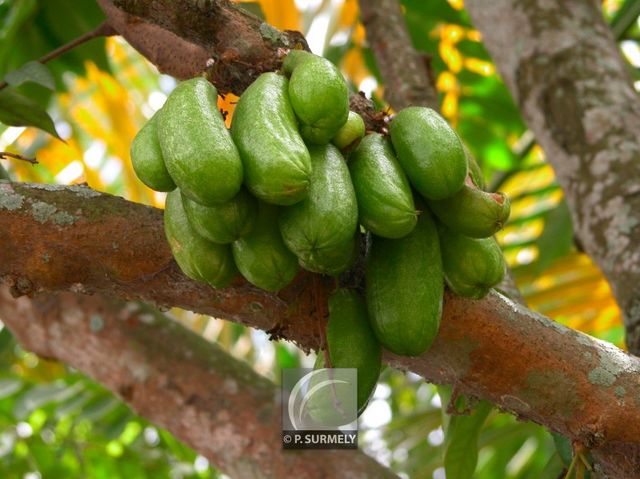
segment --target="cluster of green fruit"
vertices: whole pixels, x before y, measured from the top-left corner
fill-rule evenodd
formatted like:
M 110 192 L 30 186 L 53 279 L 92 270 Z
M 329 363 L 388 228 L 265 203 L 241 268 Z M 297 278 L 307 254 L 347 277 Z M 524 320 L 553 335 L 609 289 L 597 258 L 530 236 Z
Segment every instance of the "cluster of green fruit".
M 349 111 L 348 88 L 340 72 L 328 60 L 296 49 L 286 56 L 281 73 L 263 73 L 240 97 L 229 132 L 217 107 L 217 91 L 202 77 L 178 84 L 162 108 L 139 132 L 132 145 L 132 164 L 141 181 L 157 191 L 168 191 L 165 213 L 165 231 L 175 259 L 187 276 L 223 288 L 239 272 L 252 284 L 269 291 L 279 291 L 292 281 L 300 267 L 313 272 L 336 276 L 350 268 L 358 254 L 361 227 L 371 233 L 372 241 L 366 265 L 364 301 L 354 290 L 339 290 L 330 298 L 327 340 L 332 367 L 357 367 L 359 374 L 359 405 L 364 406 L 376 382 L 380 367 L 380 344 L 396 354 L 415 356 L 424 353 L 434 340 L 440 323 L 445 280 L 456 294 L 479 299 L 501 280 L 505 269 L 501 251 L 492 237 L 509 216 L 509 201 L 503 194 L 483 192 L 482 178 L 476 164 L 446 121 L 430 108 L 411 107 L 398 112 L 390 121 L 388 135 L 372 132 L 365 136 L 365 125 L 360 115 Z

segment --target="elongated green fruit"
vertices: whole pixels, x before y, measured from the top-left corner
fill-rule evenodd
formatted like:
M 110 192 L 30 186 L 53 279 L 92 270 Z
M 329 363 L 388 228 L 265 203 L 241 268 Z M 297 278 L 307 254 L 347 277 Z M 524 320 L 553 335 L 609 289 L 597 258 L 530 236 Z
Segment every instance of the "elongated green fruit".
M 510 201 L 504 193 L 490 193 L 481 191 L 473 185 L 465 184 L 461 190 L 452 197 L 438 201 L 430 201 L 429 206 L 441 222 L 454 231 L 473 238 L 483 238 L 490 237 L 502 228 L 508 219 L 510 212 Z
M 347 289 L 339 289 L 329 297 L 329 317 L 326 334 L 331 363 L 334 368 L 356 368 L 358 385 L 357 389 L 358 411 L 362 412 L 366 406 L 376 386 L 381 366 L 381 350 L 380 345 L 369 323 L 367 315 L 366 304 L 356 291 Z
M 167 168 L 172 178 L 185 196 L 201 204 L 209 205 L 228 201 L 236 195 L 240 189 L 243 178 L 243 169 L 239 154 L 234 144 L 217 107 L 217 90 L 203 78 L 199 77 L 180 83 L 172 92 L 158 115 L 158 136 Z
M 341 150 L 347 147 L 363 137 L 365 134 L 365 124 L 363 119 L 357 112 L 349 111 L 347 120 L 337 132 L 333 138 L 332 143 Z
M 233 243 L 232 248 L 233 256 L 239 270 L 248 281 L 262 289 L 273 292 L 278 291 L 288 285 L 295 276 L 298 270 L 297 260 L 294 254 L 289 251 L 282 240 L 278 227 L 278 207 L 262 203 L 259 207 L 258 217 L 251 232 Z
M 183 207 L 180 190 L 177 189 L 167 195 L 164 214 L 164 224 L 166 236 L 174 257 L 184 274 L 195 280 L 206 282 L 217 288 L 225 287 L 237 273 L 229 246 L 212 243 L 198 235 L 190 225 Z
M 399 238 L 411 233 L 417 222 L 417 215 L 410 185 L 406 176 L 395 156 L 389 140 L 377 133 L 372 133 L 363 138 L 350 157 L 349 167 L 358 203 L 360 223 L 367 229 L 376 235 L 388 238 Z
M 293 50 L 286 57 L 283 64 L 283 69 L 290 77 L 288 92 L 293 109 L 301 124 L 301 135 L 307 143 L 324 144 L 330 141 L 347 120 L 349 109 L 348 88 L 342 75 L 335 65 L 326 59 L 301 50 Z
M 500 283 L 504 277 L 505 263 L 501 249 L 494 238 L 475 239 L 456 233 L 441 225 L 438 229 L 442 254 L 443 267 L 446 281 L 452 291 L 460 296 L 476 299 L 480 299 L 487 295 L 491 288 Z
M 436 336 L 441 320 L 444 283 L 438 236 L 435 224 L 428 211 L 424 211 L 420 216 L 416 227 L 409 235 L 397 240 L 374 237 L 365 272 L 366 288 L 366 299 L 370 320 L 377 337 L 384 347 L 397 354 L 415 356 L 422 354 L 430 347 Z
M 314 366 L 314 371 L 308 386 L 304 411 L 313 422 L 305 427 L 311 429 L 318 429 L 329 426 L 336 427 L 354 422 L 359 413 L 358 406 L 357 388 L 355 382 L 357 381 L 359 387 L 359 377 L 354 377 L 350 373 L 333 369 L 326 369 L 324 351 L 319 351 Z
M 296 254 L 305 265 L 311 266 L 313 271 L 329 274 L 338 274 L 350 265 L 351 252 L 353 248 L 353 239 L 357 226 L 358 211 L 356 198 L 348 168 L 339 150 L 331 144 L 309 147 L 313 169 L 307 198 L 297 204 L 283 209 L 280 218 L 280 228 L 284 241 L 288 248 Z M 340 264 L 339 258 L 343 258 L 343 264 Z
M 149 187 L 157 191 L 169 192 L 174 190 L 176 186 L 166 167 L 158 138 L 157 125 L 157 112 L 141 129 L 137 134 L 131 145 L 131 157 L 133 169 L 140 180 Z
M 233 138 L 241 155 L 245 173 L 245 183 L 251 192 L 260 199 L 266 202 L 281 205 L 290 205 L 302 200 L 306 195 L 312 168 L 309 153 L 299 133 L 295 116 L 288 97 L 288 80 L 283 76 L 268 72 L 260 75 L 256 81 L 250 85 L 241 97 L 235 109 L 231 130 Z
M 462 188 L 467 172 L 467 164 L 462 144 L 457 135 L 440 115 L 430 108 L 420 107 L 408 107 L 396 114 L 390 125 L 390 136 L 399 161 L 411 182 L 421 195 L 428 199 L 443 199 L 451 196 Z
M 249 232 L 257 218 L 258 201 L 242 188 L 237 195 L 227 202 L 210 206 L 205 206 L 195 202 L 183 195 L 183 203 L 187 216 L 192 227 L 198 234 L 212 242 L 223 244 L 231 243 Z

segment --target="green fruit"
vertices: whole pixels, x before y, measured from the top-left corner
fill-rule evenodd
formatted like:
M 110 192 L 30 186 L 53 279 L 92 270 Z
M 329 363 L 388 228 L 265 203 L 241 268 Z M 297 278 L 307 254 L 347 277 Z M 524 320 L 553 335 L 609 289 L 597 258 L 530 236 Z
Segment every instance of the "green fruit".
M 289 251 L 282 240 L 278 227 L 278 207 L 262 203 L 259 207 L 258 216 L 251 232 L 232 244 L 233 257 L 239 270 L 248 281 L 262 289 L 273 292 L 281 290 L 290 283 L 297 273 L 298 269 L 297 259 L 294 254 Z
M 356 199 L 348 168 L 339 150 L 331 144 L 309 148 L 313 168 L 307 198 L 295 205 L 283 209 L 280 219 L 280 228 L 284 241 L 288 248 L 296 254 L 304 264 L 311 266 L 313 271 L 329 274 L 336 274 L 347 269 L 350 264 L 347 260 L 351 258 L 350 252 L 353 248 L 353 238 L 356 231 L 358 212 Z M 343 257 L 343 264 L 336 260 Z
M 417 215 L 410 185 L 405 174 L 397 160 L 388 139 L 377 133 L 366 135 L 350 157 L 349 166 L 358 203 L 360 223 L 367 229 L 376 235 L 388 238 L 399 238 L 411 233 L 417 222 Z
M 158 115 L 158 137 L 168 171 L 184 195 L 192 200 L 205 205 L 209 205 L 228 201 L 238 193 L 243 179 L 243 171 L 240 157 L 217 106 L 217 91 L 208 81 L 199 77 L 180 83 L 171 94 Z
M 357 368 L 358 411 L 363 412 L 375 387 L 380 373 L 381 363 L 381 350 L 380 345 L 369 323 L 365 303 L 355 290 L 339 289 L 329 297 L 329 317 L 326 334 L 328 348 L 332 366 L 336 368 Z
M 411 182 L 421 195 L 428 199 L 442 199 L 453 195 L 462 188 L 467 172 L 466 160 L 462 144 L 457 135 L 440 115 L 430 108 L 420 107 L 408 107 L 396 114 L 390 125 L 390 136 L 399 161 Z
M 363 119 L 357 112 L 349 111 L 347 120 L 337 132 L 332 139 L 332 143 L 341 150 L 351 145 L 365 135 L 365 124 Z
M 345 241 L 327 249 L 323 250 L 321 254 L 317 254 L 306 258 L 298 258 L 299 264 L 305 269 L 312 272 L 334 276 L 336 276 L 347 270 L 355 263 L 358 253 L 358 246 L 357 235 L 354 235 Z
M 472 185 L 465 184 L 463 188 L 453 196 L 443 200 L 429 202 L 429 206 L 441 222 L 454 231 L 473 238 L 485 238 L 493 235 L 502 228 L 508 219 L 510 212 L 510 201 L 504 193 L 492 193 L 484 192 Z
M 349 112 L 348 88 L 342 75 L 335 65 L 326 59 L 301 50 L 293 50 L 286 57 L 283 64 L 283 69 L 290 77 L 288 91 L 293 109 L 301 124 L 301 134 L 306 143 L 324 144 L 330 141 L 347 120 Z
M 422 354 L 430 347 L 436 337 L 442 313 L 444 283 L 438 236 L 435 224 L 427 210 L 420 215 L 416 228 L 410 234 L 401 239 L 394 240 L 374 237 L 365 272 L 367 305 L 370 319 L 376 335 L 383 346 L 396 354 L 415 356 Z
M 156 113 L 140 130 L 135 137 L 131 145 L 131 157 L 133 169 L 140 180 L 146 185 L 154 190 L 166 192 L 173 191 L 176 186 L 167 169 L 164 161 L 158 138 L 157 127 L 157 120 L 158 114 Z
M 245 171 L 245 183 L 251 192 L 260 199 L 266 202 L 281 205 L 291 205 L 301 200 L 306 196 L 311 172 L 311 163 L 308 151 L 298 131 L 297 122 L 288 98 L 288 80 L 283 76 L 272 73 L 263 73 L 254 83 L 250 85 L 241 97 L 235 109 L 231 131 L 241 156 Z
M 486 189 L 486 185 L 483 173 L 481 168 L 467 147 L 463 144 L 468 166 L 468 173 L 471 178 L 473 182 L 479 189 L 484 190 Z
M 493 287 L 502 281 L 505 270 L 505 263 L 501 249 L 494 238 L 475 239 L 456 233 L 445 227 L 438 227 L 442 255 L 443 267 L 446 281 L 453 292 L 461 296 L 477 299 L 483 298 L 489 291 Z
M 308 428 L 319 429 L 326 427 L 332 427 L 336 428 L 354 422 L 359 412 L 357 394 L 353 394 L 357 386 L 350 381 L 351 377 L 343 372 L 332 369 L 325 369 L 324 353 L 319 350 L 314 366 L 314 371 L 309 383 L 306 398 L 306 406 L 305 411 L 313 422 L 305 424 Z
M 184 274 L 195 280 L 206 282 L 217 288 L 225 287 L 237 273 L 229 246 L 213 243 L 199 236 L 190 225 L 183 207 L 180 190 L 177 189 L 167 195 L 164 214 L 164 224 L 166 236 L 174 257 Z
M 231 243 L 249 232 L 253 226 L 257 216 L 258 201 L 242 188 L 237 195 L 227 202 L 210 206 L 205 206 L 195 202 L 183 195 L 183 203 L 187 216 L 192 227 L 198 234 L 212 242 L 223 244 Z

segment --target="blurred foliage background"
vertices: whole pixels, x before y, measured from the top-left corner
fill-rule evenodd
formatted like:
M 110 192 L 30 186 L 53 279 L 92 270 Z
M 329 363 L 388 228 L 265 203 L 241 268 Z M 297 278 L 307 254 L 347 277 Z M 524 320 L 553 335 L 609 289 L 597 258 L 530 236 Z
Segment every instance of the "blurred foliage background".
M 574 241 L 569 213 L 552 171 L 520 115 L 464 9 L 463 0 L 403 0 L 407 25 L 415 47 L 430 59 L 443 115 L 452 123 L 481 164 L 489 189 L 506 191 L 512 199 L 512 217 L 498 238 L 517 282 L 531 308 L 567 325 L 623 347 L 623 330 L 619 311 L 602 275 Z M 208 462 L 163 431 L 141 419 L 103 388 L 62 364 L 46 361 L 20 349 L 7 329 L 0 330 L 0 478 L 205 478 L 222 476 Z M 36 128 L 0 126 L 0 149 L 39 159 L 36 166 L 20 161 L 1 161 L 14 180 L 67 184 L 85 182 L 96 189 L 162 208 L 164 195 L 151 191 L 136 179 L 129 159 L 129 145 L 137 130 L 163 103 L 176 81 L 161 74 L 119 37 L 94 40 L 47 64 L 55 89 L 31 83 L 14 88 L 47 109 L 63 142 Z M 361 420 L 361 447 L 404 477 L 443 479 L 446 448 L 452 448 L 452 418 L 443 414 L 448 393 L 411 375 L 385 369 L 375 396 Z M 356 0 L 263 0 L 242 5 L 278 28 L 300 30 L 306 35 L 312 50 L 340 66 L 354 91 L 362 90 L 384 108 L 384 86 L 366 40 Z M 55 0 L 0 0 L 0 78 L 96 27 L 104 17 L 94 1 Z M 478 441 L 477 478 L 556 478 L 567 462 L 566 446 L 540 427 L 489 409 L 464 436 L 473 438 L 463 449 L 471 455 Z M 172 309 L 169 314 L 277 382 L 280 368 L 314 363 L 291 344 L 269 342 L 264 333 L 212 318 Z M 640 1 L 606 0 L 602 7 L 640 90 Z M 230 95 L 219 106 L 232 113 L 234 100 Z

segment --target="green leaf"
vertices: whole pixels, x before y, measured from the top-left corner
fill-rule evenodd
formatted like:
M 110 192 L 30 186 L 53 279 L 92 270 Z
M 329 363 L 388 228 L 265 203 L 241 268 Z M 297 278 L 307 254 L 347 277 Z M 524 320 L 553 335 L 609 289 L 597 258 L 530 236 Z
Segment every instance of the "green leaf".
M 78 394 L 84 387 L 82 383 L 78 382 L 72 385 L 68 385 L 62 381 L 58 381 L 51 383 L 42 385 L 38 385 L 28 390 L 19 397 L 14 406 L 14 414 L 19 419 L 25 418 L 33 411 L 50 403 L 56 403 L 65 400 Z
M 562 461 L 563 464 L 568 467 L 572 460 L 573 455 L 573 451 L 570 440 L 563 436 L 559 434 L 555 433 L 551 433 L 558 455 Z
M 468 415 L 456 415 L 450 418 L 449 424 L 447 428 L 445 445 L 446 449 L 444 463 L 446 477 L 458 479 L 471 479 L 476 468 L 478 457 L 478 438 L 483 425 L 492 408 L 491 404 L 485 401 L 481 401 L 473 411 Z
M 0 379 L 0 399 L 6 398 L 6 397 L 10 396 L 22 388 L 23 382 L 19 379 L 7 378 L 9 379 Z
M 10 72 L 5 75 L 5 81 L 10 85 L 16 87 L 24 83 L 28 83 L 29 82 L 38 84 L 50 90 L 55 90 L 55 81 L 53 76 L 47 67 L 42 63 L 35 61 L 31 61 L 26 63 L 19 68 Z
M 13 336 L 7 327 L 3 327 L 0 331 L 0 353 L 4 353 L 6 350 L 14 345 L 14 340 Z M 4 179 L 8 180 L 10 179 L 8 174 L 0 164 L 0 180 Z
M 281 344 L 275 344 L 276 362 L 279 368 L 293 368 L 300 367 L 300 363 L 298 355 L 296 353 L 292 352 L 285 346 Z
M 44 108 L 29 98 L 17 92 L 11 88 L 6 88 L 0 91 L 0 122 L 13 126 L 34 126 L 43 130 L 59 139 L 61 139 L 56 130 L 53 121 Z
M 539 252 L 539 256 L 536 262 L 536 271 L 541 272 L 551 265 L 555 260 L 564 256 L 571 251 L 573 244 L 573 232 L 571 216 L 568 206 L 564 198 L 557 206 L 546 214 L 544 229 L 536 242 Z

